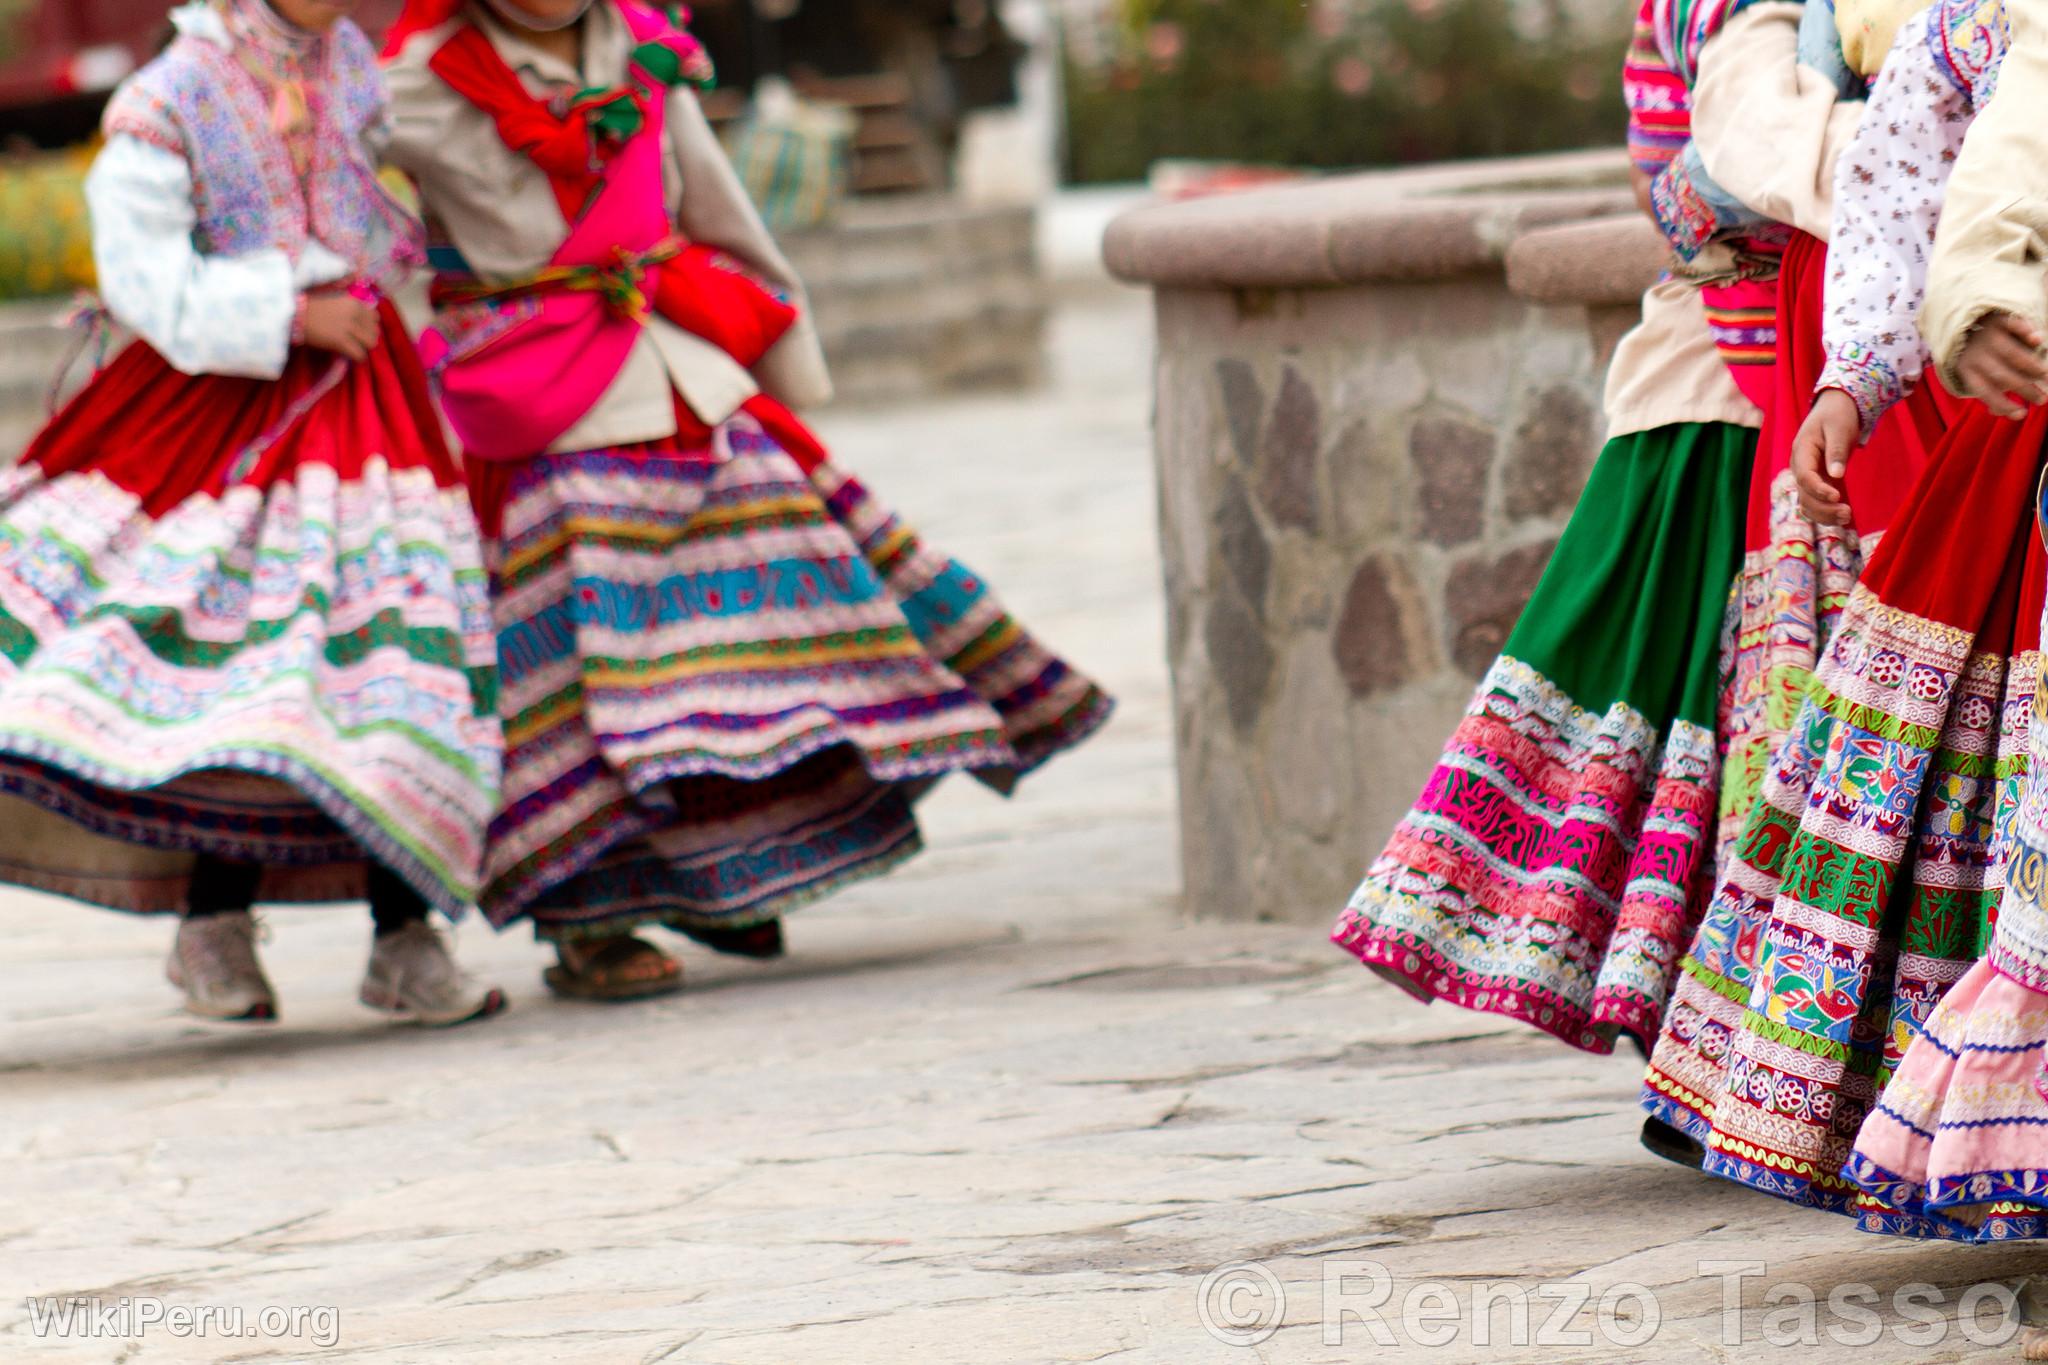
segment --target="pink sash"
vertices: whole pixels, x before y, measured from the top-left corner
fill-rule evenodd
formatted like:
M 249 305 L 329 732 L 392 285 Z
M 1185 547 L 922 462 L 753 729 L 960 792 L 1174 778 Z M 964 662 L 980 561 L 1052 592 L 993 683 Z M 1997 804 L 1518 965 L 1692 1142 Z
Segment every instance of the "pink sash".
M 661 163 L 666 107 L 665 90 L 635 68 L 631 75 L 649 96 L 645 123 L 610 159 L 599 187 L 549 262 L 548 270 L 580 270 L 610 287 L 548 287 L 512 297 L 457 304 L 443 309 L 419 342 L 422 361 L 437 381 L 443 409 L 468 458 L 487 460 L 523 459 L 544 452 L 591 410 L 622 371 L 643 329 L 645 310 L 619 307 L 617 292 L 649 293 L 658 256 L 672 240 Z M 619 6 L 636 41 L 651 41 L 665 30 L 660 20 L 630 5 Z

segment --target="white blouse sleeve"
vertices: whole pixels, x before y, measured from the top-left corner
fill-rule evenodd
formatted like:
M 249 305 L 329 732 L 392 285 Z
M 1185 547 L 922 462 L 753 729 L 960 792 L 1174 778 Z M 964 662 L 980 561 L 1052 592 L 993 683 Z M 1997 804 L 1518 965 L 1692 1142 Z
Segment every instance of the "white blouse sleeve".
M 85 190 L 92 223 L 93 250 L 101 299 L 114 318 L 143 338 L 180 372 L 278 378 L 286 362 L 298 294 L 293 263 L 282 249 L 267 249 L 232 257 L 203 255 L 192 242 L 196 219 L 189 166 L 180 155 L 133 136 L 111 136 L 88 173 Z
M 1816 389 L 1840 388 L 1856 402 L 1866 439 L 1880 416 L 1918 381 L 1930 358 L 1916 325 L 1949 174 L 1972 118 L 1967 98 L 1939 69 L 1929 35 L 1929 16 L 1925 11 L 1903 27 L 1870 92 L 1867 115 L 1838 168 L 1822 340 L 1829 360 Z

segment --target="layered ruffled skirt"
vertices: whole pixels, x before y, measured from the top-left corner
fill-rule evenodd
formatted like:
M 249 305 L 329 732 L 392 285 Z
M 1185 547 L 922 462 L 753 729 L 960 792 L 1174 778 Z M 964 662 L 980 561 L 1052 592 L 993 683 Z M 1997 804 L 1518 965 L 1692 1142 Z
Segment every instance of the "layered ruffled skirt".
M 2048 411 L 2014 425 L 1971 407 L 1951 427 L 1851 596 L 1811 690 L 1769 769 L 1689 955 L 1646 1079 L 1645 1107 L 1704 1146 L 1706 1170 L 1807 1205 L 1863 1214 L 1875 1228 L 1941 1235 L 1862 1193 L 1842 1174 L 1860 1127 L 1939 1001 L 1983 953 L 2006 873 L 2002 829 L 2020 797 L 2036 683 L 2045 561 L 2032 528 L 2032 498 Z
M 1914 1231 L 1924 1221 L 1955 1237 L 1977 1241 L 2048 1237 L 2048 727 L 2036 726 L 2029 732 L 2030 769 L 2020 803 L 2005 830 L 2005 888 L 1989 952 L 1944 996 L 1921 1035 L 1914 1039 L 1859 1133 L 1845 1175 L 1871 1198 L 1903 1215 L 1903 1219 L 1867 1212 L 1864 1225 L 1876 1231 Z
M 1756 445 L 1755 433 L 1736 427 L 1680 425 L 1610 440 L 1540 583 L 1421 794 L 1354 895 L 1332 937 L 1366 964 L 1416 995 L 1523 1020 L 1585 1050 L 1607 1053 L 1624 1033 L 1644 1043 L 1655 1035 L 1675 967 L 1712 882 L 1719 752 L 1716 731 L 1724 619 L 1740 556 L 1743 497 Z
M 486 825 L 497 799 L 500 759 L 493 642 L 480 550 L 468 502 L 401 324 L 387 306 L 381 345 L 361 364 L 299 349 L 278 381 L 180 374 L 142 343 L 127 348 L 39 435 L 18 464 L 0 475 L 0 800 L 0 878 L 128 911 L 181 910 L 195 853 L 263 864 L 262 900 L 343 901 L 362 896 L 366 856 L 395 869 L 432 904 L 456 915 L 475 899 Z
M 1849 470 L 1854 529 L 1815 526 L 1802 515 L 1790 470 L 1792 447 L 1825 360 L 1821 339 L 1826 245 L 1793 233 L 1777 279 L 1709 293 L 1709 322 L 1742 390 L 1765 408 L 1765 422 L 1740 473 L 1748 489 L 1739 560 L 1730 560 L 1729 463 L 1673 500 L 1662 479 L 1685 480 L 1677 464 L 1633 487 L 1619 476 L 1631 461 L 1650 469 L 1685 429 L 1648 433 L 1604 453 L 1547 576 L 1420 799 L 1340 919 L 1336 940 L 1416 994 L 1526 1019 L 1588 1050 L 1607 1051 L 1622 1033 L 1648 1049 L 1674 985 L 1679 960 L 1865 561 L 1945 429 L 1953 406 L 1944 396 L 1918 396 L 1892 410 Z M 1639 528 L 1617 550 L 1608 544 L 1615 524 Z M 1702 839 L 1701 796 L 1710 804 Z
M 1920 1234 L 1928 1224 L 1957 1239 L 1990 1241 L 2048 1237 L 2048 1059 L 2048 958 L 2035 956 L 2015 975 L 2010 960 L 2021 953 L 2019 944 L 2002 953 L 2006 919 L 2040 915 L 2038 902 L 2017 911 L 2008 899 L 1993 952 L 1973 967 L 1937 1007 L 1924 1034 L 1915 1040 L 1860 1132 L 1844 1175 L 1882 1208 L 1865 1211 L 1862 1223 L 1872 1231 Z M 2048 947 L 2037 918 L 2028 933 L 2031 953 Z
M 1029 636 L 970 570 L 927 547 L 861 485 L 831 465 L 785 413 L 774 434 L 746 410 L 712 432 L 682 413 L 683 434 L 654 446 L 551 455 L 471 471 L 494 581 L 507 743 L 505 805 L 492 827 L 483 910 L 498 925 L 527 915 L 542 938 L 611 935 L 645 922 L 685 928 L 742 929 L 901 862 L 920 846 L 912 802 L 942 775 L 967 771 L 1000 789 L 1097 729 L 1112 709 L 1107 695 Z

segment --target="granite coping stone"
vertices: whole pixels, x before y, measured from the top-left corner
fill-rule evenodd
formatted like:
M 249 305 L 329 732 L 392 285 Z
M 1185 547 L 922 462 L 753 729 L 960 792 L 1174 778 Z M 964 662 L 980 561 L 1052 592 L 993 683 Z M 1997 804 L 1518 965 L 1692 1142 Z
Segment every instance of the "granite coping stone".
M 1513 293 L 1534 302 L 1551 304 L 1618 305 L 1634 303 L 1668 266 L 1670 255 L 1666 241 L 1651 222 L 1641 213 L 1628 213 L 1588 221 L 1533 230 L 1512 241 L 1505 256 L 1506 282 Z
M 1430 166 L 1332 177 L 1256 191 L 1138 207 L 1113 220 L 1104 238 L 1104 261 L 1112 274 L 1126 282 L 1180 288 L 1306 288 L 1449 278 L 1500 269 L 1512 242 L 1532 229 L 1622 213 L 1633 207 L 1625 153 L 1617 149 Z

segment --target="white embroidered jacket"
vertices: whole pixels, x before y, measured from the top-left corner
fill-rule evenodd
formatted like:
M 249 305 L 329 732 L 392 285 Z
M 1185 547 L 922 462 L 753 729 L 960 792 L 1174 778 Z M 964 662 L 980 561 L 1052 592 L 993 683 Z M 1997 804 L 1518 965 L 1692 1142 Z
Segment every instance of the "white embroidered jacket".
M 85 184 L 100 297 L 111 316 L 153 346 L 176 369 L 187 372 L 276 379 L 286 363 L 298 295 L 310 288 L 349 275 L 349 264 L 314 240 L 295 262 L 282 249 L 266 249 L 230 257 L 203 254 L 193 242 L 198 221 L 191 168 L 180 154 L 137 137 L 115 133 L 96 157 Z M 227 46 L 232 42 L 220 14 L 206 4 L 187 4 L 172 13 L 180 34 Z

